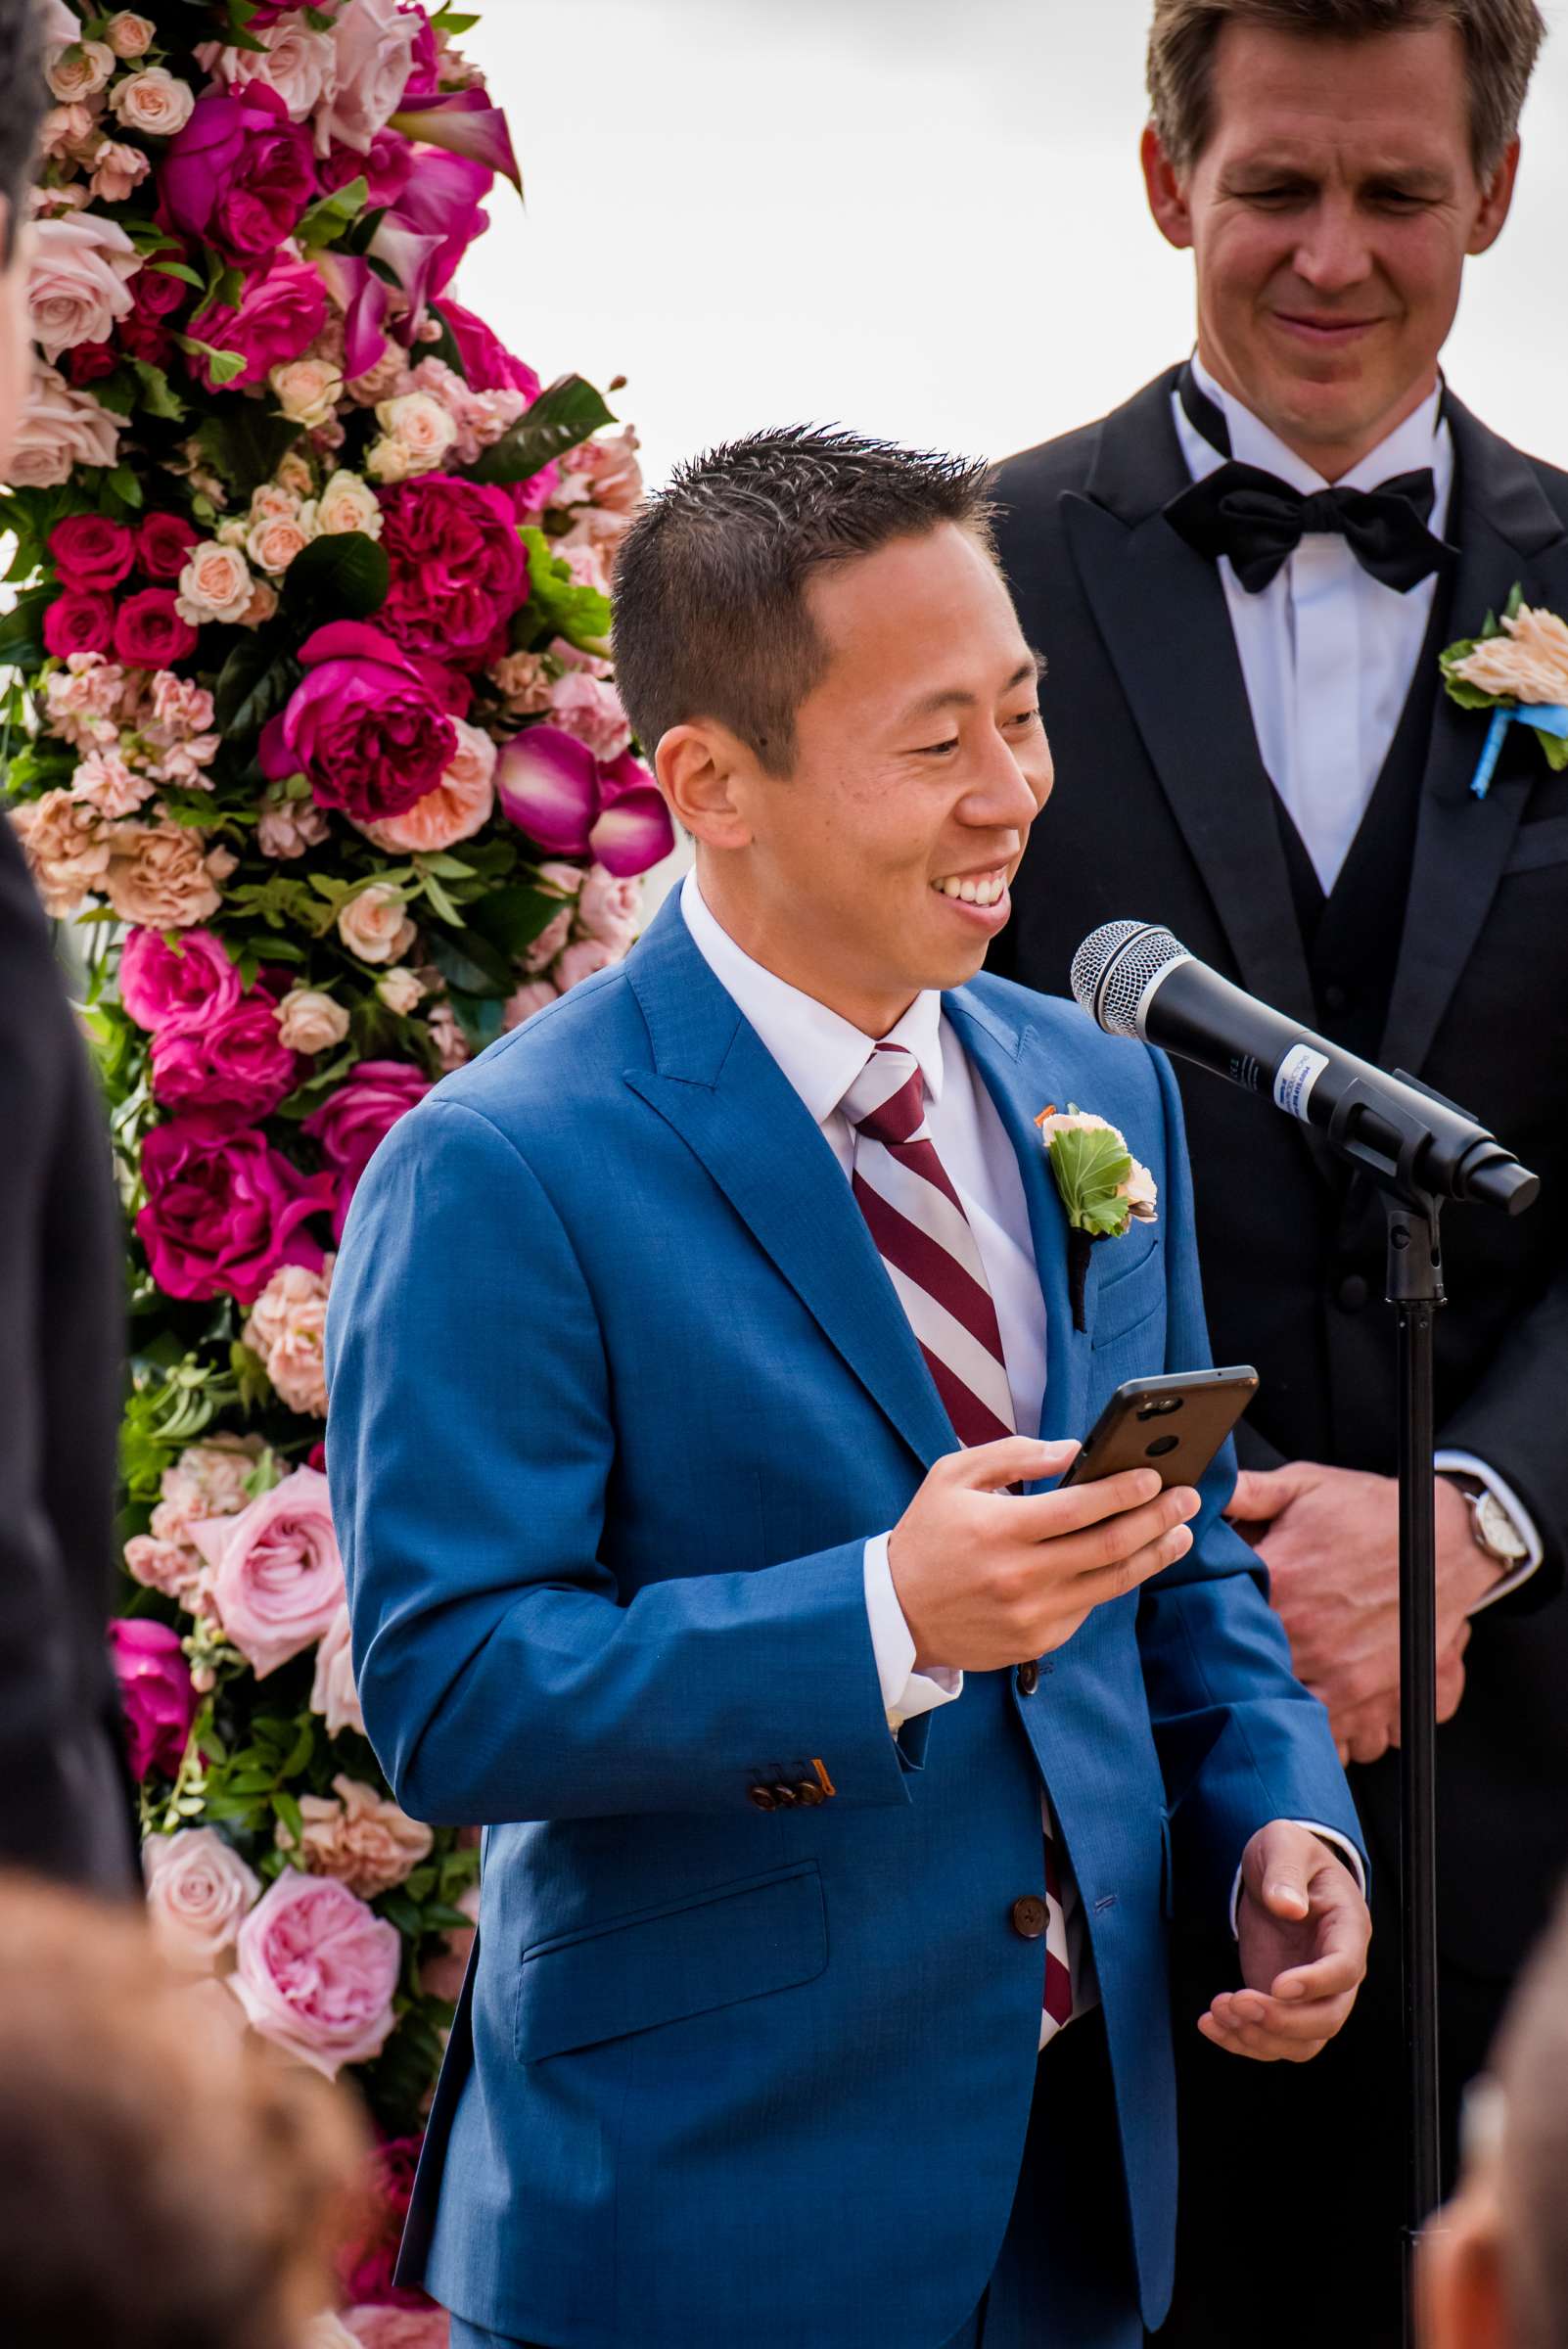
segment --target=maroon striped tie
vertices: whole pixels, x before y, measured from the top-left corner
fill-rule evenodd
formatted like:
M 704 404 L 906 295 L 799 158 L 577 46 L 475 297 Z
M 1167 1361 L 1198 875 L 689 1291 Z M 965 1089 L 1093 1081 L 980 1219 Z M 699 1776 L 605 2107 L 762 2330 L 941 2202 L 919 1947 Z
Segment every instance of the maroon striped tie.
M 853 1188 L 960 1443 L 967 1448 L 1012 1436 L 1017 1430 L 994 1304 L 972 1228 L 929 1134 L 920 1066 L 907 1048 L 880 1042 L 841 1104 L 854 1133 Z M 1071 2017 L 1073 1999 L 1057 1850 L 1048 1803 L 1043 1803 L 1047 1920 L 1040 2046 Z

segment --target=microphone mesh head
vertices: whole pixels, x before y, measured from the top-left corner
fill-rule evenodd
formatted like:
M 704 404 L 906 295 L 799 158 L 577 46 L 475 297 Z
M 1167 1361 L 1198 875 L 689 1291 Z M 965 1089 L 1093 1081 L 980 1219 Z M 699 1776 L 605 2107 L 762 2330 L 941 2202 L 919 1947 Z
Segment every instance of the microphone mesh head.
M 1168 929 L 1122 919 L 1102 926 L 1084 941 L 1072 961 L 1071 988 L 1077 1001 L 1105 1032 L 1130 1037 L 1141 1036 L 1136 1015 L 1150 983 L 1175 960 L 1185 958 L 1186 951 Z

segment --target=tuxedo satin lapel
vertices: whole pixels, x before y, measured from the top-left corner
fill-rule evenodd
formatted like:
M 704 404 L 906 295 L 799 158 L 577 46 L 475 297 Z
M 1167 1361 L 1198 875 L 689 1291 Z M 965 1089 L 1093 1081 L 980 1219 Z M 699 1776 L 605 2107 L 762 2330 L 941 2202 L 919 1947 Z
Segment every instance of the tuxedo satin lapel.
M 945 996 L 945 1006 L 996 1109 L 1019 1163 L 1027 1202 L 1038 1275 L 1046 1316 L 1046 1385 L 1038 1436 L 1044 1441 L 1083 1437 L 1096 1281 L 1091 1268 L 1085 1312 L 1086 1333 L 1074 1329 L 1067 1275 L 1067 1221 L 1034 1119 L 1055 1099 L 1065 1099 L 1070 1073 L 1046 1069 L 1031 1027 L 1015 1028 L 963 989 Z
M 1156 775 L 1214 903 L 1245 987 L 1282 1011 L 1310 1024 L 1314 1001 L 1275 814 L 1275 795 L 1261 759 L 1219 569 L 1189 548 L 1164 519 L 1162 508 L 1188 481 L 1170 414 L 1171 375 L 1106 421 L 1084 494 L 1065 496 L 1062 515 L 1081 580 Z M 1156 901 L 1121 908 L 1131 918 L 1160 919 Z M 1095 778 L 1097 788 L 1116 790 L 1117 777 Z
M 626 969 L 651 1032 L 656 1069 L 626 1071 L 626 1082 L 680 1135 L 818 1323 L 824 1334 L 926 1467 L 957 1448 L 954 1434 L 903 1312 L 839 1164 L 793 1087 L 701 956 L 672 898 L 634 951 Z
M 1518 736 L 1525 757 L 1507 758 L 1486 800 L 1478 802 L 1469 788 L 1485 741 L 1488 714 L 1461 710 L 1444 693 L 1439 699 L 1424 783 L 1406 924 L 1380 1055 L 1383 1064 L 1419 1073 L 1485 922 L 1518 829 L 1539 749 Z M 1488 611 L 1499 611 L 1516 582 L 1523 582 L 1526 601 L 1568 613 L 1568 540 L 1528 461 L 1451 399 L 1447 405 L 1457 457 L 1458 509 L 1447 534 L 1460 546 L 1452 606 L 1451 637 L 1477 634 Z

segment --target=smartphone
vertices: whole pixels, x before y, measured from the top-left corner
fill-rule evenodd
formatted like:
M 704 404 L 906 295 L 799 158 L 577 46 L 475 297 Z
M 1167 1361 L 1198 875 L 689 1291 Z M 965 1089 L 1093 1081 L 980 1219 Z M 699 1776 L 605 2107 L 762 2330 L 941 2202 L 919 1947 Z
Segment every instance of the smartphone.
M 1196 1486 L 1259 1389 L 1259 1374 L 1250 1364 L 1223 1368 L 1135 1379 L 1123 1383 L 1111 1397 L 1063 1484 L 1076 1486 L 1134 1468 L 1155 1466 L 1166 1489 Z

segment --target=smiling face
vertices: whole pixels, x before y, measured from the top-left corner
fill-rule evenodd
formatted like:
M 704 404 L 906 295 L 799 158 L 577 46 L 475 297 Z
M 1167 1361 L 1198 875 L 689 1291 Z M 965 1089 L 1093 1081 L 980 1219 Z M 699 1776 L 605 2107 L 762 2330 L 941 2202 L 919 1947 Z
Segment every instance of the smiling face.
M 1506 218 L 1517 161 L 1517 142 L 1486 187 L 1475 173 L 1463 39 L 1453 23 L 1440 23 L 1355 40 L 1305 37 L 1246 23 L 1225 26 L 1215 53 L 1211 137 L 1187 172 L 1175 171 L 1152 129 L 1144 135 L 1144 165 L 1152 211 L 1170 242 L 1195 252 L 1201 357 L 1219 382 L 1328 480 L 1338 479 L 1408 416 L 1433 390 L 1440 353 L 1457 309 L 1464 258 L 1491 246 Z
M 877 1037 L 891 1030 L 922 990 L 951 988 L 974 976 L 1012 911 L 1007 887 L 1020 863 L 1031 825 L 1051 792 L 1052 766 L 1038 706 L 1038 669 L 995 564 L 968 531 L 946 524 L 819 571 L 806 589 L 809 613 L 829 656 L 826 671 L 797 712 L 792 770 L 772 776 L 727 729 L 702 722 L 673 728 L 659 746 L 658 772 L 679 817 L 697 835 L 699 883 L 720 924 L 755 959 Z

